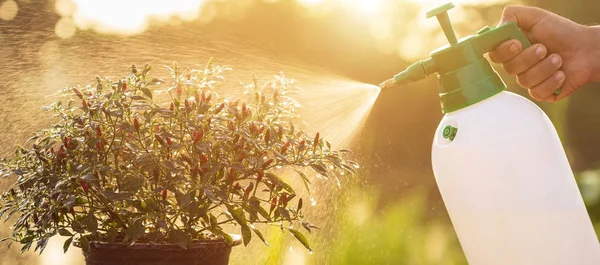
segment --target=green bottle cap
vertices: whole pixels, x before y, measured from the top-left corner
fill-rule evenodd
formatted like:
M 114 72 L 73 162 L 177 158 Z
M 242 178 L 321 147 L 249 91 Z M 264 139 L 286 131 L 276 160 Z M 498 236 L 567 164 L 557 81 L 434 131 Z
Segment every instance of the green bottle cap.
M 506 89 L 506 85 L 497 74 L 483 55 L 497 47 L 504 42 L 513 39 L 519 40 L 525 49 L 532 45 L 515 23 L 511 22 L 494 28 L 484 27 L 475 34 L 458 40 L 456 36 L 449 18 L 448 11 L 455 6 L 451 3 L 447 3 L 427 13 L 427 19 L 436 16 L 450 44 L 431 53 L 431 58 L 417 62 L 409 67 L 404 71 L 395 76 L 393 80 L 396 85 L 400 85 L 422 79 L 434 73 L 438 73 L 441 88 L 439 93 L 442 107 L 442 112 L 447 113 L 459 110 L 491 97 Z
M 531 45 L 529 41 L 515 23 L 510 23 L 494 28 L 484 27 L 474 35 L 465 38 L 458 42 L 447 12 L 455 6 L 451 3 L 447 3 L 427 13 L 427 17 L 436 16 L 451 46 L 432 52 L 431 56 L 436 65 L 441 87 L 440 96 L 443 113 L 452 112 L 469 106 L 495 95 L 507 87 L 483 55 L 508 40 L 515 39 L 519 40 L 525 49 Z

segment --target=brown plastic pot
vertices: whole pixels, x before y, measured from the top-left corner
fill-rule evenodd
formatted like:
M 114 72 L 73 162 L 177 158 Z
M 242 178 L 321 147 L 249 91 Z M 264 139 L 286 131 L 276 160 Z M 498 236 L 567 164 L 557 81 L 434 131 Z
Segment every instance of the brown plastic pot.
M 84 251 L 85 261 L 86 265 L 186 265 L 228 265 L 232 247 L 241 244 L 241 237 L 238 235 L 231 235 L 234 239 L 233 245 L 229 245 L 226 241 L 215 240 L 196 243 L 187 249 L 171 244 L 156 244 L 136 243 L 131 246 L 121 243 L 92 242 L 88 251 Z

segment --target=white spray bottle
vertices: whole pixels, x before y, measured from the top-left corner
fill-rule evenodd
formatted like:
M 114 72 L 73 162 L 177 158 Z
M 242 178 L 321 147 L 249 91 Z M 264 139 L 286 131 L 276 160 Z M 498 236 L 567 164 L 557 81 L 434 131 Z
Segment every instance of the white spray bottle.
M 431 58 L 417 62 L 393 78 L 381 84 L 382 90 L 422 79 L 431 74 L 438 73 L 441 87 L 440 93 L 442 109 L 445 114 L 435 134 L 432 150 L 432 163 L 437 184 L 469 264 L 475 265 L 600 265 L 600 246 L 573 174 L 557 133 L 547 115 L 532 102 L 518 95 L 504 91 L 505 85 L 483 55 L 509 39 L 519 39 L 525 48 L 531 44 L 515 24 L 511 23 L 491 29 L 486 27 L 469 37 L 457 40 L 452 28 L 447 12 L 454 5 L 450 3 L 433 10 L 427 14 L 428 18 L 436 15 L 451 45 L 431 53 Z

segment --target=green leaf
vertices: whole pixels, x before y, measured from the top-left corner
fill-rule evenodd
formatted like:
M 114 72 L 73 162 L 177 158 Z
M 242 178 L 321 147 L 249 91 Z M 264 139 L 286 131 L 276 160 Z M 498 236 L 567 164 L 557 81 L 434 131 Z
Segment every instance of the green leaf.
M 131 197 L 133 195 L 129 193 L 120 192 L 118 193 L 110 191 L 105 191 L 104 194 L 105 197 L 110 200 L 114 201 L 118 201 L 127 199 Z
M 176 229 L 172 229 L 169 234 L 173 243 L 179 246 L 184 249 L 187 249 L 188 247 L 191 243 L 191 239 L 188 235 L 188 234 L 180 230 Z
M 176 193 L 176 199 L 178 204 L 181 208 L 185 208 L 186 207 L 191 203 L 193 195 L 194 192 L 195 194 L 195 191 L 192 191 L 185 194 L 183 194 L 179 192 Z
M 152 92 L 147 88 L 143 88 L 141 89 L 144 94 L 145 95 L 149 98 L 152 99 L 153 97 Z
M 130 95 L 132 96 L 128 96 L 133 100 L 144 100 L 145 102 L 146 98 L 143 97 L 138 95 Z
M 241 230 L 244 246 L 247 246 L 248 244 L 251 240 L 252 231 L 251 231 L 249 226 L 247 225 L 243 225 L 241 226 Z
M 323 165 L 315 163 L 311 163 L 310 165 L 313 169 L 314 170 L 318 173 L 324 176 L 327 176 L 328 174 L 326 169 Z
M 269 221 L 271 221 L 271 218 L 269 212 L 268 212 L 261 206 L 258 207 L 258 212 L 261 213 L 259 214 Z
M 108 230 L 106 237 L 108 242 L 111 243 L 115 240 L 118 234 L 116 228 L 112 227 Z
M 79 221 L 75 220 L 73 220 L 72 225 L 73 232 L 74 231 L 78 233 L 83 233 L 85 231 L 83 226 Z
M 47 245 L 49 237 L 44 237 L 37 242 L 34 252 L 38 250 L 38 249 L 40 250 L 40 254 L 42 254 Z
M 91 174 L 88 174 L 84 176 L 81 178 L 87 182 L 95 182 L 99 180 L 95 177 L 95 176 Z
M 242 226 L 247 226 L 247 221 L 244 213 L 242 208 L 230 206 L 228 205 L 227 207 L 229 212 L 232 216 L 235 221 Z
M 141 176 L 130 176 L 123 178 L 123 179 L 120 185 L 120 190 L 123 191 L 134 194 L 142 188 L 145 182 L 145 178 Z
M 295 192 L 291 186 L 285 182 L 280 178 L 274 174 L 269 172 L 265 172 L 265 176 L 267 176 L 272 181 L 276 183 L 291 194 L 295 194 Z
M 218 226 L 218 222 L 216 217 L 212 214 L 210 214 L 209 216 L 210 224 L 211 228 L 216 228 Z
M 79 241 L 80 241 L 81 247 L 84 252 L 88 252 L 89 250 L 90 243 L 88 238 L 86 236 L 82 236 Z
M 298 170 L 295 170 L 301 177 L 303 180 L 304 185 L 306 189 L 306 190 L 310 192 L 310 188 L 309 186 L 311 183 L 307 176 L 302 172 Z
M 73 240 L 73 239 L 72 235 L 71 237 L 67 239 L 64 243 L 63 248 L 64 253 L 66 253 L 69 248 L 70 247 Z
M 73 195 L 69 195 L 67 198 L 65 203 L 67 208 L 70 209 L 75 205 L 76 197 Z
M 145 231 L 145 227 L 143 225 L 143 217 L 139 217 L 135 219 L 134 219 L 128 228 L 126 232 L 125 237 L 127 239 L 131 239 L 133 243 L 134 242 L 139 238 L 144 235 Z
M 265 245 L 270 246 L 268 243 L 265 239 L 261 232 L 257 229 L 256 228 L 252 228 L 252 229 L 254 232 L 261 240 Z
M 288 229 L 292 235 L 310 251 L 312 251 L 312 250 L 307 239 L 306 238 L 302 233 L 296 230 L 292 229 Z
M 92 233 L 96 233 L 98 228 L 98 221 L 94 214 L 92 213 L 90 213 L 85 219 L 87 230 L 91 232 Z
M 58 230 L 59 234 L 59 235 L 64 236 L 73 236 L 73 234 L 69 231 L 66 229 L 62 228 Z

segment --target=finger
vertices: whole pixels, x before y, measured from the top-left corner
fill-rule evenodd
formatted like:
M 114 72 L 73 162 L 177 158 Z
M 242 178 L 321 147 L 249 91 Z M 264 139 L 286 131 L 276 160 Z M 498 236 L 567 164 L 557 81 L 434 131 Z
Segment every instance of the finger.
M 565 75 L 563 71 L 557 71 L 550 77 L 540 84 L 529 90 L 529 94 L 535 99 L 541 101 L 551 101 L 555 99 L 554 92 L 558 90 L 562 86 L 565 81 Z
M 552 75 L 559 70 L 562 65 L 562 58 L 557 54 L 552 54 L 544 59 L 539 63 L 533 67 L 518 76 L 518 81 L 521 86 L 525 88 L 532 88 L 543 82 Z
M 503 25 L 511 21 L 516 23 L 521 30 L 529 31 L 542 19 L 550 13 L 542 9 L 534 7 L 518 6 L 510 5 L 512 6 L 508 6 L 504 9 L 500 25 Z
M 498 63 L 504 63 L 509 61 L 518 55 L 522 50 L 522 45 L 520 41 L 516 40 L 510 40 L 505 42 L 489 53 L 490 58 L 493 62 Z
M 547 51 L 546 47 L 541 44 L 536 44 L 526 49 L 514 58 L 508 62 L 504 63 L 504 68 L 506 72 L 512 75 L 517 75 L 521 74 L 526 71 L 540 62 L 546 57 Z

